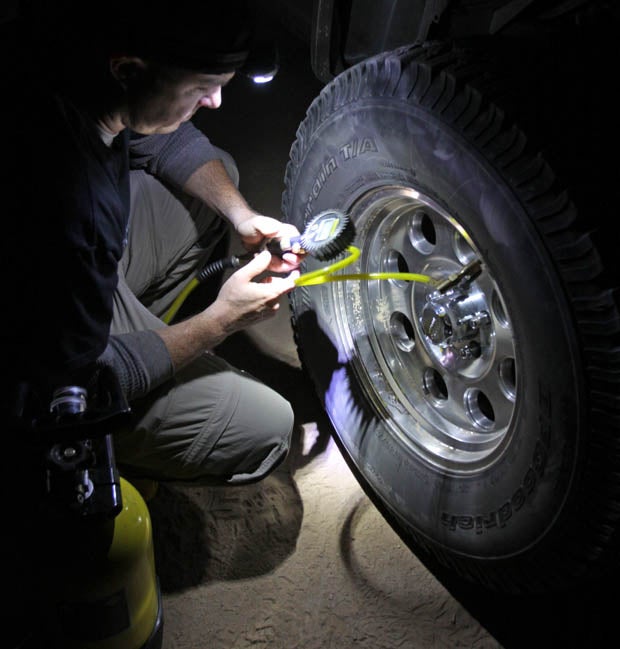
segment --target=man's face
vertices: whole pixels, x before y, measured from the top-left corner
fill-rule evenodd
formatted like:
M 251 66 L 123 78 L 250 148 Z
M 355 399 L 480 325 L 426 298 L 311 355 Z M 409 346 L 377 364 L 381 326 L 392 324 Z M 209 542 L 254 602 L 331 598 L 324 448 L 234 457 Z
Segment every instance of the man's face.
M 140 134 L 163 134 L 173 132 L 184 122 L 189 121 L 199 108 L 203 107 L 215 109 L 221 105 L 221 90 L 233 77 L 235 73 L 217 74 L 208 74 L 175 70 L 164 70 L 155 75 L 145 74 L 140 81 L 127 85 L 127 105 L 124 117 L 125 125 Z

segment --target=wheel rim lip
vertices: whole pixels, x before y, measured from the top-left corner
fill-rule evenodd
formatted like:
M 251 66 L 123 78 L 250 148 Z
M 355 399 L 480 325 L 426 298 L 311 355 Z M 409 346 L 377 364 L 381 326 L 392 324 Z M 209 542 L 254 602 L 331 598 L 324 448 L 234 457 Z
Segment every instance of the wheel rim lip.
M 480 471 L 497 460 L 508 441 L 517 405 L 516 354 L 512 326 L 496 283 L 486 272 L 484 282 L 474 283 L 471 292 L 478 292 L 476 305 L 484 305 L 492 315 L 480 360 L 455 366 L 450 370 L 440 364 L 441 352 L 423 333 L 419 318 L 421 305 L 426 303 L 433 288 L 422 284 L 406 287 L 407 282 L 389 280 L 334 283 L 323 289 L 332 292 L 338 336 L 349 349 L 350 365 L 368 402 L 399 440 L 427 462 L 455 473 Z M 411 187 L 394 185 L 372 189 L 356 200 L 347 211 L 357 226 L 356 244 L 363 251 L 355 269 L 346 272 L 373 272 L 397 253 L 416 265 L 406 271 L 436 276 L 453 272 L 478 253 L 471 237 L 457 219 L 430 197 Z M 405 237 L 404 224 L 418 219 L 421 209 L 445 232 L 453 233 L 452 258 L 446 255 L 445 241 L 440 255 L 424 236 L 419 222 Z M 403 313 L 395 306 L 402 303 L 401 292 L 411 293 Z M 402 241 L 409 249 L 400 251 L 394 240 Z M 358 319 L 361 306 L 363 326 L 350 324 Z

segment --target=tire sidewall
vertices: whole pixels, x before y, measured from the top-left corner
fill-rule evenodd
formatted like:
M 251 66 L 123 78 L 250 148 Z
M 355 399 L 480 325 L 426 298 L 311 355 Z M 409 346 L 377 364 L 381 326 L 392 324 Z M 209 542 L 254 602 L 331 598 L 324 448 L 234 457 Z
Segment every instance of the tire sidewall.
M 514 417 L 504 444 L 493 465 L 471 475 L 448 473 L 430 464 L 399 440 L 379 414 L 371 408 L 346 362 L 334 327 L 332 293 L 327 287 L 298 288 L 292 300 L 301 355 L 323 399 L 344 448 L 368 485 L 407 531 L 457 553 L 478 557 L 508 557 L 532 547 L 552 531 L 560 533 L 559 519 L 576 474 L 581 412 L 575 335 L 570 327 L 571 315 L 552 260 L 519 194 L 467 137 L 415 103 L 380 97 L 359 99 L 331 112 L 311 134 L 302 157 L 296 161 L 294 180 L 287 189 L 291 198 L 287 218 L 301 229 L 311 216 L 325 209 L 350 210 L 355 201 L 371 189 L 389 185 L 413 187 L 432 197 L 463 225 L 472 238 L 501 293 L 513 328 L 516 352 L 518 398 Z M 304 317 L 310 309 L 317 319 Z

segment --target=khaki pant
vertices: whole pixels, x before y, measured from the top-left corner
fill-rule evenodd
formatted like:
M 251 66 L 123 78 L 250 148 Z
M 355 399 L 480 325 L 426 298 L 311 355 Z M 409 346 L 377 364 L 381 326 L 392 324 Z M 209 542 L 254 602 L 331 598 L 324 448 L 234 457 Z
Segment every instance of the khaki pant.
M 245 372 L 236 369 L 214 354 L 207 352 L 177 373 L 175 377 L 145 397 L 132 403 L 132 427 L 114 438 L 117 462 L 129 477 L 149 477 L 161 480 L 190 481 L 203 484 L 240 483 L 259 480 L 276 467 L 288 451 L 294 416 L 290 404 L 278 394 Z M 191 279 L 196 266 L 205 262 L 229 226 L 199 201 L 180 197 L 145 172 L 135 171 L 131 173 L 131 217 L 127 245 L 122 262 L 119 285 L 115 298 L 112 334 L 165 327 L 161 319 L 176 297 Z M 231 158 L 222 152 L 229 174 L 238 182 L 236 167 Z

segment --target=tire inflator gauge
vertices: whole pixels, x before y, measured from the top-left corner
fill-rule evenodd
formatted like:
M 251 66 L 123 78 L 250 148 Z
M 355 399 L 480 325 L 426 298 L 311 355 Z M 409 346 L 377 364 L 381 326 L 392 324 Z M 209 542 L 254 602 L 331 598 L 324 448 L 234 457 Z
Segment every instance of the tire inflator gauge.
M 295 254 L 308 254 L 322 261 L 327 261 L 335 258 L 349 247 L 355 236 L 355 230 L 349 218 L 345 213 L 338 210 L 326 210 L 313 217 L 306 226 L 302 234 L 295 237 L 272 239 L 267 242 L 266 247 L 273 254 L 281 255 L 287 252 L 291 252 Z M 197 286 L 213 276 L 227 269 L 235 269 L 252 259 L 255 253 L 251 252 L 239 256 L 235 255 L 209 263 L 200 270 L 177 297 L 162 319 L 168 324 L 172 320 L 187 297 Z M 301 276 L 296 282 L 300 280 L 305 276 Z
M 333 259 L 346 250 L 355 237 L 355 231 L 352 223 L 346 214 L 337 210 L 328 210 L 318 214 L 309 221 L 301 235 L 288 239 L 274 239 L 267 244 L 267 248 L 274 254 L 281 254 L 285 252 L 292 252 L 296 254 L 307 254 L 321 261 L 327 261 Z
M 347 250 L 349 255 L 325 267 L 303 274 L 295 280 L 296 286 L 306 286 L 346 280 L 385 280 L 389 279 L 430 284 L 442 292 L 462 281 L 470 281 L 481 273 L 481 264 L 477 259 L 467 265 L 457 273 L 441 281 L 422 274 L 403 272 L 388 272 L 345 274 L 336 272 L 356 261 L 360 255 L 360 250 L 352 245 L 355 235 L 355 229 L 349 217 L 342 211 L 331 209 L 319 213 L 308 222 L 302 234 L 294 237 L 274 239 L 267 242 L 266 247 L 273 254 L 281 255 L 287 252 L 309 255 L 321 261 L 331 261 Z M 169 323 L 191 291 L 208 278 L 229 268 L 237 268 L 251 259 L 255 253 L 249 253 L 239 256 L 233 256 L 213 262 L 203 267 L 178 296 L 164 317 L 164 322 Z

